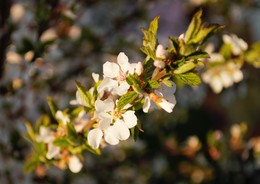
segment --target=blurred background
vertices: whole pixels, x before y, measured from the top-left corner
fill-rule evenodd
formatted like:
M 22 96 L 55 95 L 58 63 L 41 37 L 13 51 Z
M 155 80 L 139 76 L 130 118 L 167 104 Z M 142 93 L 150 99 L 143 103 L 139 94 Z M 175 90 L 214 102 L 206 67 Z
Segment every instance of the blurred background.
M 35 123 L 41 114 L 51 115 L 46 100 L 46 96 L 52 96 L 62 109 L 69 105 L 69 101 L 75 98 L 76 87 L 73 81 L 78 80 L 89 88 L 93 85 L 91 76 L 92 72 L 101 74 L 103 62 L 115 60 L 118 53 L 122 51 L 130 58 L 130 62 L 142 61 L 144 57 L 139 49 L 142 43 L 142 34 L 140 30 L 143 27 L 147 28 L 150 22 L 155 16 L 160 15 L 158 35 L 159 43 L 168 46 L 168 36 L 177 36 L 186 31 L 189 22 L 196 11 L 203 8 L 203 20 L 209 23 L 217 23 L 227 27 L 209 40 L 218 45 L 223 33 L 233 33 L 244 39 L 249 45 L 260 40 L 260 0 L 156 0 L 152 1 L 144 0 L 108 0 L 16 0 L 1 0 L 0 5 L 0 161 L 0 184 L 69 183 L 77 184 L 120 183 L 124 184 L 165 183 L 187 184 L 192 183 L 241 184 L 260 184 L 260 70 L 246 64 L 243 68 L 244 80 L 223 91 L 217 95 L 205 84 L 193 88 L 188 86 L 177 89 L 176 96 L 178 102 L 172 114 L 160 111 L 148 114 L 138 113 L 138 117 L 142 120 L 143 131 L 136 142 L 132 140 L 125 141 L 117 146 L 108 146 L 103 149 L 101 157 L 89 153 L 85 154 L 84 168 L 78 175 L 52 167 L 44 175 L 39 171 L 27 174 L 23 170 L 23 166 L 31 150 L 31 144 L 24 139 L 23 135 L 25 131 L 24 122 L 29 121 Z

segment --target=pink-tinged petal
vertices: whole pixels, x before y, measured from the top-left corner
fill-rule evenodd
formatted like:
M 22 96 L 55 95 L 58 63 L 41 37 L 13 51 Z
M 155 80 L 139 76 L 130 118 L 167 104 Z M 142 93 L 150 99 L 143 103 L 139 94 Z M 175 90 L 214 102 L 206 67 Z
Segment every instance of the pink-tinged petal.
M 120 70 L 119 67 L 116 63 L 108 62 L 108 61 L 104 64 L 103 65 L 103 73 L 105 77 L 114 78 L 118 77 L 120 73 L 119 74 Z
M 51 143 L 49 143 L 48 145 L 48 149 L 47 156 L 46 154 L 47 159 L 51 159 L 59 155 L 60 151 L 60 147 L 55 146 Z
M 113 88 L 118 86 L 118 81 L 111 79 L 107 77 L 105 77 L 98 87 L 97 89 L 99 93 L 101 93 L 106 90 L 110 91 L 112 88 L 113 90 Z
M 101 112 L 105 112 L 114 111 L 114 107 L 115 107 L 114 101 L 111 99 L 107 99 L 103 101 L 104 100 L 97 99 L 95 103 L 95 108 L 96 112 L 100 113 Z
M 120 52 L 117 58 L 117 61 L 120 66 L 120 67 L 124 74 L 125 73 L 129 70 L 129 63 L 130 65 L 128 57 L 124 54 L 126 53 Z
M 165 67 L 165 62 L 159 60 L 155 60 L 153 64 L 154 64 L 155 67 L 162 69 Z
M 94 148 L 95 148 L 95 149 L 99 147 L 101 141 L 103 136 L 103 132 L 98 128 L 97 128 L 90 130 L 88 134 L 87 141 L 88 139 L 88 144 Z
M 111 93 L 114 95 L 118 95 L 121 96 L 127 93 L 129 88 L 130 88 L 130 86 L 126 81 L 122 81 L 124 82 L 121 82 L 119 86 L 114 88 Z
M 69 169 L 72 171 L 70 172 L 77 173 L 81 170 L 83 166 L 78 157 L 74 155 L 69 158 L 69 164 L 68 162 Z
M 145 95 L 144 99 L 143 112 L 148 113 L 149 110 L 151 105 L 151 101 L 149 97 L 150 96 Z
M 158 103 L 160 107 L 166 111 L 166 112 L 171 113 L 172 112 L 175 105 L 176 104 L 173 104 L 169 102 L 164 99 L 161 99 L 161 102 Z
M 161 44 L 159 44 L 156 49 L 156 57 L 163 59 L 167 58 L 166 57 L 166 54 L 167 52 Z
M 125 140 L 129 138 L 130 134 L 130 132 L 127 126 L 124 121 L 123 121 L 119 119 L 118 118 L 112 127 L 111 125 L 112 132 L 114 133 L 115 137 L 119 139 L 120 140 Z
M 134 128 L 132 127 L 136 126 L 137 122 L 137 118 L 135 114 L 135 111 L 130 110 L 128 111 L 127 111 L 123 114 L 122 115 L 123 118 L 125 123 L 126 123 L 127 127 L 130 128 Z
M 119 139 L 115 136 L 115 133 L 112 127 L 112 126 L 108 127 L 104 132 L 104 137 L 105 141 L 111 145 L 115 145 L 119 143 Z

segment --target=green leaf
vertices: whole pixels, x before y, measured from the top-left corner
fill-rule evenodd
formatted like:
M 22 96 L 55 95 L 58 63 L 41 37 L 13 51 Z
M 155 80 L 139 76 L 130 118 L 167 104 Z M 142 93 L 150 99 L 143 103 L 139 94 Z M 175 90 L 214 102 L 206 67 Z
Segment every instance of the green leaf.
M 152 89 L 157 88 L 161 85 L 160 84 L 158 81 L 154 80 L 150 80 L 149 82 L 148 80 L 148 84 L 147 88 Z
M 225 43 L 221 46 L 220 51 L 221 55 L 222 54 L 225 59 L 227 59 L 231 58 L 232 54 L 232 48 L 231 44 Z
M 260 42 L 257 42 L 251 45 L 251 46 L 245 54 L 245 58 L 246 62 L 247 62 L 257 68 L 260 68 Z
M 160 17 L 158 16 L 156 16 L 151 22 L 149 27 L 149 31 L 151 31 L 155 36 L 157 34 L 158 26 L 158 21 Z
M 196 74 L 191 72 L 186 72 L 188 73 L 176 74 L 175 76 L 176 78 L 185 84 L 187 84 L 193 86 L 199 85 L 201 82 L 201 81 L 200 77 Z
M 186 43 L 190 42 L 188 41 L 191 40 L 194 35 L 196 35 L 199 30 L 201 26 L 201 22 L 202 10 L 199 10 L 193 17 L 191 22 L 188 27 L 187 31 L 186 31 L 184 39 L 185 43 Z
M 169 38 L 171 44 L 171 48 L 169 49 L 171 53 L 178 54 L 179 50 L 179 42 L 177 38 L 173 37 L 169 37 Z
M 139 132 L 144 132 L 141 127 L 141 122 L 139 121 L 137 121 L 137 125 L 134 127 L 130 129 L 131 134 L 132 138 L 136 141 L 137 140 L 139 136 Z
M 207 52 L 201 51 L 197 51 L 193 53 L 186 57 L 185 59 L 189 60 L 192 59 L 197 59 L 206 58 L 210 58 L 209 54 Z
M 134 91 L 130 91 L 132 92 L 129 92 L 119 98 L 117 106 L 118 110 L 124 109 L 123 108 L 123 107 L 137 98 L 138 95 L 139 94 Z
M 85 141 L 84 147 L 85 149 L 97 155 L 101 155 L 101 152 L 99 148 L 98 149 L 94 149 L 86 142 Z
M 78 140 L 77 137 L 78 139 L 77 133 L 74 127 L 71 123 L 67 123 L 66 126 L 67 124 L 66 134 L 67 132 L 67 139 L 68 137 L 67 142 L 68 140 L 71 144 L 76 145 L 78 144 Z
M 27 138 L 33 142 L 35 141 L 36 136 L 33 128 L 31 124 L 27 121 L 24 123 L 27 131 Z
M 90 108 L 92 107 L 91 102 L 91 94 L 89 92 L 80 82 L 76 81 L 75 81 L 79 94 L 80 99 L 81 99 L 83 104 L 81 104 Z
M 38 133 L 39 130 L 41 125 L 42 126 L 47 126 L 51 123 L 50 118 L 48 115 L 44 115 L 40 116 L 36 122 L 35 128 Z
M 57 117 L 55 117 L 56 115 L 57 110 L 58 112 L 58 107 L 56 103 L 55 102 L 52 97 L 47 97 L 47 101 L 50 109 L 51 111 L 52 116 L 55 118 Z
M 33 171 L 40 163 L 38 159 L 31 159 L 27 161 L 24 166 L 24 171 L 25 173 L 29 173 Z
M 151 58 L 155 59 L 155 49 L 157 44 L 157 40 L 156 36 L 158 27 L 158 21 L 159 17 L 155 17 L 151 22 L 148 30 L 144 29 L 142 29 L 143 35 L 144 33 L 143 42 L 143 46 L 140 48 L 143 53 L 144 53 Z
M 225 26 L 221 26 L 217 24 L 212 24 L 207 27 L 204 27 L 204 25 L 202 25 L 198 33 L 195 35 L 194 36 L 189 42 L 190 43 L 199 44 L 203 44 L 207 39 L 209 37 L 214 33 L 218 31 L 224 27 Z
M 66 138 L 64 138 L 60 137 L 60 138 L 55 139 L 53 142 L 54 145 L 60 147 L 65 147 L 69 146 L 69 143 Z
M 174 69 L 174 74 L 180 74 L 185 73 L 195 68 L 196 66 L 197 65 L 192 62 L 187 62 L 189 63 L 184 64 L 175 70 Z

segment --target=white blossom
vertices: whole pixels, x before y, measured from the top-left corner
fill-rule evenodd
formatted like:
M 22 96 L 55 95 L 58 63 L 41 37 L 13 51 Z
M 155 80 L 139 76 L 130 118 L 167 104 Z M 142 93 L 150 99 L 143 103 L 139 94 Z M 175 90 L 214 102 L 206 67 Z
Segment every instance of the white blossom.
M 138 63 L 129 63 L 129 60 L 127 56 L 122 52 L 118 55 L 117 59 L 117 63 L 113 63 L 108 61 L 103 65 L 103 70 L 104 78 L 100 85 L 98 87 L 98 92 L 100 93 L 106 90 L 110 92 L 114 95 L 118 95 L 121 96 L 127 93 L 128 90 L 130 86 L 126 81 L 126 77 L 130 74 L 138 73 L 136 74 L 140 75 L 143 70 L 142 66 Z
M 56 119 L 60 120 L 64 126 L 65 125 L 66 125 L 70 120 L 68 116 L 69 115 L 64 114 L 62 111 L 58 110 L 55 115 Z
M 248 46 L 248 45 L 243 39 L 236 37 L 238 36 L 233 34 L 229 35 L 225 34 L 224 36 L 223 34 L 223 40 L 226 44 L 227 43 L 231 45 L 231 47 L 233 54 L 238 55 L 242 52 L 246 50 L 247 50 Z
M 54 143 L 52 143 L 55 138 L 52 131 L 48 128 L 43 126 L 40 126 L 39 133 L 40 134 L 36 136 L 36 141 L 46 143 L 48 145 L 47 148 L 47 153 L 46 155 L 47 159 L 51 159 L 59 155 L 60 153 L 60 147 L 58 147 L 54 145 L 52 144 Z
M 153 92 L 149 94 L 146 94 L 144 95 L 144 99 L 143 112 L 147 113 L 151 107 L 152 105 L 151 101 L 155 103 L 158 106 L 166 111 L 166 112 L 171 113 L 174 107 L 175 107 L 176 101 L 174 94 L 176 89 L 176 87 L 175 83 L 171 82 L 171 86 L 169 87 L 167 86 L 163 83 L 161 83 L 160 87 Z
M 235 83 L 240 82 L 243 78 L 243 74 L 241 70 L 240 71 L 240 66 L 232 62 L 228 62 L 227 64 L 214 67 L 209 69 L 205 72 L 202 75 L 202 80 L 206 83 L 208 83 L 214 92 L 218 94 L 219 93 L 224 89 L 222 88 L 227 88 L 231 86 Z
M 119 143 L 119 141 L 125 140 L 129 138 L 130 134 L 129 128 L 133 128 L 137 123 L 137 118 L 134 111 L 130 110 L 123 110 L 123 112 L 116 111 L 116 107 L 114 101 L 111 99 L 107 99 L 103 101 L 99 99 L 98 98 L 95 104 L 95 108 L 96 110 L 94 114 L 94 118 L 98 119 L 98 123 L 97 128 L 95 128 L 89 131 L 88 136 L 88 143 L 94 148 L 98 148 L 103 136 L 105 141 L 111 145 L 115 145 Z

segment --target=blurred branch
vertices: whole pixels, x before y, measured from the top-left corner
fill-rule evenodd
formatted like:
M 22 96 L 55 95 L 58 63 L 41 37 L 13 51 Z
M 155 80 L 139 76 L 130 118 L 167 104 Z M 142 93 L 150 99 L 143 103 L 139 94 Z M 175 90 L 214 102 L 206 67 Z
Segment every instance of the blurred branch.
M 7 23 L 6 25 L 9 16 L 11 4 L 11 2 L 10 0 L 6 0 L 4 1 L 0 1 L 0 11 L 1 15 L 0 20 L 0 78 L 3 76 L 4 70 L 5 52 L 9 42 L 10 38 L 10 31 L 8 30 Z

